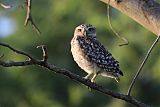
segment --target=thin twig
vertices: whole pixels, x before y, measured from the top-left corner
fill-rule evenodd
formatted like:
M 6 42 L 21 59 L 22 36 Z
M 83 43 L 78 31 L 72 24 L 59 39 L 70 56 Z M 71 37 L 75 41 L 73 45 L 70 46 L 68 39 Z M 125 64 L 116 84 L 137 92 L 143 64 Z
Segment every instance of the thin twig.
M 43 55 L 43 59 L 41 59 L 45 62 L 43 63 L 47 63 L 48 57 L 48 51 L 45 45 L 39 45 L 41 46 L 37 46 L 37 48 L 42 48 Z
M 40 30 L 39 29 L 34 22 L 31 14 L 31 8 L 32 0 L 26 0 L 27 4 L 26 3 L 27 7 L 27 13 L 25 21 L 24 26 L 27 26 L 28 22 L 31 22 L 31 24 L 34 30 L 39 34 L 41 34 Z
M 42 46 L 43 54 L 43 59 L 45 60 L 40 60 L 33 58 L 33 60 L 29 60 L 20 62 L 7 62 L 0 60 L 0 66 L 5 67 L 22 66 L 37 65 L 47 69 L 51 71 L 52 72 L 64 75 L 64 76 L 69 77 L 69 78 L 81 83 L 91 88 L 92 89 L 93 89 L 106 95 L 108 95 L 114 98 L 120 99 L 137 106 L 140 107 L 150 107 L 150 106 L 130 96 L 126 95 L 116 92 L 114 92 L 108 89 L 104 88 L 101 86 L 95 83 L 91 82 L 91 81 L 71 72 L 71 71 L 61 68 L 55 66 L 55 65 L 48 63 L 49 62 L 44 63 L 44 61 L 47 61 L 48 55 L 47 56 L 47 51 L 46 47 Z M 30 55 L 24 52 L 17 50 L 6 44 L 0 43 L 1 46 L 6 47 L 12 50 L 13 51 L 17 52 L 16 53 L 31 57 Z
M 8 5 L 0 3 L 0 6 L 6 9 L 9 9 L 13 7 L 10 5 Z
M 110 4 L 109 6 L 110 0 L 108 0 L 107 11 L 107 17 L 109 25 L 111 29 L 116 36 L 123 41 L 125 42 L 123 44 L 119 44 L 119 46 L 122 46 L 130 44 L 129 43 L 129 41 L 125 38 L 120 36 L 113 27 L 110 20 Z M 116 1 L 118 3 L 121 1 Z
M 160 37 L 160 35 L 158 35 L 158 36 L 151 46 L 146 55 L 138 70 L 133 79 L 128 89 L 127 95 L 131 96 L 130 95 L 132 90 L 132 88 L 135 82 L 141 71 L 149 56 L 155 46 L 158 41 Z

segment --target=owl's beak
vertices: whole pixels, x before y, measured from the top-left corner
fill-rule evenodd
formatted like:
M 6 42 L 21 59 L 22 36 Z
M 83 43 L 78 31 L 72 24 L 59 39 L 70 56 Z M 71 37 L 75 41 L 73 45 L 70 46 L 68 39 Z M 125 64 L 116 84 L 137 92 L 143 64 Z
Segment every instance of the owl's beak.
M 87 31 L 85 29 L 83 32 L 84 37 L 85 36 L 87 35 Z

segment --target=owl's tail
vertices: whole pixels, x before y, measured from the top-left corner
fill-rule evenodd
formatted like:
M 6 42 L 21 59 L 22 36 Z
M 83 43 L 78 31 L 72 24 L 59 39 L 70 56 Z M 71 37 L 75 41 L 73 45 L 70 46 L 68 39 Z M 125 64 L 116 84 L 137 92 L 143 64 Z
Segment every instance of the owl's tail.
M 123 72 L 120 70 L 119 69 L 119 73 L 122 77 L 123 76 Z

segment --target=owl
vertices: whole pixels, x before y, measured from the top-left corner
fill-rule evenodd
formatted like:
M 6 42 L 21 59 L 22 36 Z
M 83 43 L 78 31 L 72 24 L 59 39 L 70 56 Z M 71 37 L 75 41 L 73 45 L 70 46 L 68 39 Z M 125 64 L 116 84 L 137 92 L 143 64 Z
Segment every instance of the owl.
M 86 72 L 89 74 L 83 78 L 88 79 L 90 79 L 93 83 L 97 75 L 102 75 L 101 76 L 113 78 L 118 82 L 120 81 L 119 77 L 120 75 L 123 76 L 123 74 L 119 67 L 119 62 L 113 58 L 112 54 L 107 50 L 104 47 L 97 39 L 96 34 L 96 28 L 93 26 L 89 24 L 82 24 L 75 28 L 74 35 L 71 41 L 71 52 L 73 56 L 74 60 L 78 65 L 78 66 Z

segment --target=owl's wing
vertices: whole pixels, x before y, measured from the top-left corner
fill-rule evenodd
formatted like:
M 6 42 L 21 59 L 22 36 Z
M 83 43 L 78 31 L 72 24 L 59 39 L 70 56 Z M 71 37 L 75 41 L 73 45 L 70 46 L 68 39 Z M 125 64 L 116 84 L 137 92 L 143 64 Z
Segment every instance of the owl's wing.
M 88 60 L 93 62 L 97 64 L 97 66 L 108 72 L 113 72 L 118 73 L 123 76 L 123 74 L 121 70 L 119 68 L 119 62 L 113 58 L 111 53 L 108 52 L 100 42 L 95 39 L 87 39 L 83 37 L 78 37 L 77 39 L 79 43 L 80 46 L 84 52 L 87 57 Z

